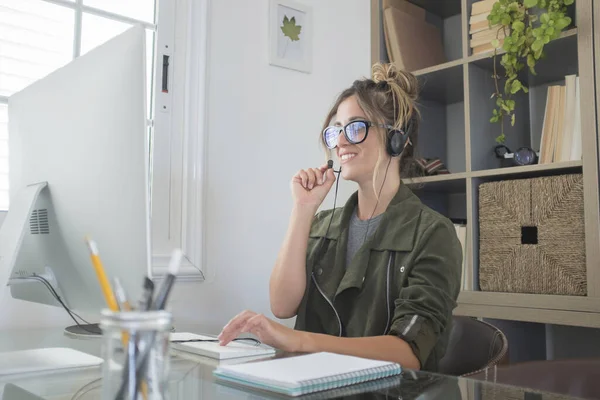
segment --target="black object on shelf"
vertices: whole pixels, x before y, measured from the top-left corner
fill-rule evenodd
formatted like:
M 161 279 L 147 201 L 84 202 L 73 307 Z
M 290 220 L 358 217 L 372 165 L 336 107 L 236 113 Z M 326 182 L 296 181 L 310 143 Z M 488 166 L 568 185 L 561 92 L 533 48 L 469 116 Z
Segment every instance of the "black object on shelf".
M 512 152 L 507 146 L 503 145 L 497 145 L 494 149 L 495 154 L 497 158 L 501 159 L 501 168 L 516 166 L 533 165 L 538 163 L 539 153 L 528 147 L 521 147 L 514 152 Z

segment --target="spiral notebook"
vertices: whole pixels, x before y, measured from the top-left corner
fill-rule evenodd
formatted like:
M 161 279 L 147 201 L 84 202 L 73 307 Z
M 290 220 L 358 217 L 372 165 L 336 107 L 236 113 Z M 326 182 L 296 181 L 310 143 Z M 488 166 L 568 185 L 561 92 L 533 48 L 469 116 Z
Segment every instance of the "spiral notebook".
M 400 374 L 401 366 L 395 363 L 368 359 L 325 352 L 234 365 L 222 366 L 215 369 L 214 374 L 218 379 L 233 383 L 292 396 L 297 396 L 332 389 Z

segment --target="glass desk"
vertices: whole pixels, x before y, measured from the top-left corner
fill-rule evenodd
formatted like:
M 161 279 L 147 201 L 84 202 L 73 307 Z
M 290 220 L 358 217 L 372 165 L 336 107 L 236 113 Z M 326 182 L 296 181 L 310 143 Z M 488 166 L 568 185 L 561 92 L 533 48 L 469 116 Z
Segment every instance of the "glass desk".
M 555 400 L 576 398 L 558 394 L 544 393 L 523 388 L 492 383 L 493 378 L 488 377 L 488 382 L 429 373 L 405 370 L 401 375 L 394 377 L 319 393 L 297 397 L 301 399 L 449 399 L 495 399 L 519 399 L 526 400 L 540 399 Z M 4 388 L 4 394 L 0 400 L 72 400 L 100 399 L 101 389 L 101 369 L 96 367 L 62 372 L 48 372 L 19 376 L 0 376 L 0 388 Z M 174 351 L 172 356 L 169 389 L 169 400 L 205 399 L 271 399 L 292 398 L 220 382 L 214 378 L 213 371 L 218 364 L 217 360 Z M 65 336 L 60 328 L 22 331 L 0 332 L 0 351 L 6 351 L 37 347 L 64 346 L 87 352 L 100 357 L 100 339 L 76 339 Z M 187 327 L 179 331 L 206 333 L 201 330 Z M 22 392 L 24 390 L 32 394 L 29 398 Z

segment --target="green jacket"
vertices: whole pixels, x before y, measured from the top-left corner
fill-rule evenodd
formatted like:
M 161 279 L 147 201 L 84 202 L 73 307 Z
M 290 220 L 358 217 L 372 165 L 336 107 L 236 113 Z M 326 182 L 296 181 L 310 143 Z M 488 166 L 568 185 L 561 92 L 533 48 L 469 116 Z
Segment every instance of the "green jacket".
M 345 266 L 349 221 L 357 203 L 358 196 L 355 192 L 343 207 L 317 213 L 311 227 L 307 255 L 307 283 L 305 293 L 297 312 L 295 329 L 306 331 L 351 337 L 377 336 L 387 334 L 399 336 L 410 345 L 424 370 L 437 371 L 439 361 L 444 355 L 450 331 L 452 313 L 459 293 L 462 270 L 462 249 L 451 221 L 423 204 L 409 188 L 402 184 L 386 210 L 375 233 L 362 245 L 349 265 Z M 327 231 L 332 211 L 334 215 L 328 233 Z

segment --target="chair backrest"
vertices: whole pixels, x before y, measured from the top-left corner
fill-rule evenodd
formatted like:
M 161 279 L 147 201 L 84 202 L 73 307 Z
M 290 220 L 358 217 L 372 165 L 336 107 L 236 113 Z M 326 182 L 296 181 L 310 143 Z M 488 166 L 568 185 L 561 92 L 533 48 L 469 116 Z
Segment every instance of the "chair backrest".
M 506 355 L 508 350 L 508 342 L 506 337 L 500 329 L 486 322 L 480 321 L 474 318 L 461 316 L 454 316 L 452 320 L 452 326 L 446 353 L 440 361 L 439 368 L 440 373 L 448 375 L 462 376 L 472 374 L 495 365 L 499 363 Z

